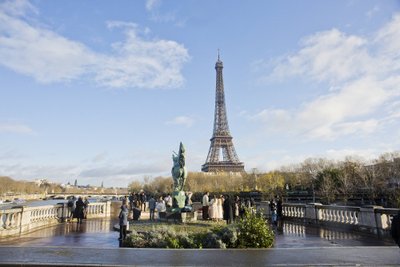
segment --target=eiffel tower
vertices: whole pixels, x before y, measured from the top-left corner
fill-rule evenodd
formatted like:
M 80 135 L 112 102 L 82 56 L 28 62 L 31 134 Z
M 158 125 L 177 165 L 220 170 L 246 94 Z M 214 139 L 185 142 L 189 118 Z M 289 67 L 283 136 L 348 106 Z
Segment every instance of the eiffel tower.
M 224 92 L 223 75 L 222 71 L 223 67 L 223 63 L 220 59 L 219 52 L 218 53 L 218 59 L 215 65 L 216 73 L 216 90 L 215 107 L 213 137 L 210 139 L 211 143 L 206 161 L 202 166 L 202 172 L 244 172 L 244 166 L 243 162 L 240 162 L 235 150 L 230 133 L 228 124 Z

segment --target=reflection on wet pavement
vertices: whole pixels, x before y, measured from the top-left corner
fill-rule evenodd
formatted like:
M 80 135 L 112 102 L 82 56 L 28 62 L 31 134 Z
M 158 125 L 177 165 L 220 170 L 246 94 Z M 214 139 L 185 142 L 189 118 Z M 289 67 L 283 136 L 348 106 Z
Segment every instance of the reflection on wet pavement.
M 300 247 L 318 247 L 341 246 L 393 246 L 394 244 L 390 238 L 380 238 L 376 235 L 357 232 L 344 229 L 330 229 L 308 225 L 299 224 L 292 222 L 284 222 L 282 227 L 279 230 L 274 227 L 275 237 L 275 247 L 285 248 Z
M 100 247 L 104 248 L 109 247 L 119 247 L 118 238 L 118 233 L 112 229 L 116 221 L 108 219 L 92 219 L 85 221 L 81 224 L 77 224 L 76 222 L 70 223 L 63 223 L 35 231 L 31 233 L 25 234 L 19 237 L 5 239 L 4 237 L 0 242 L 0 245 L 31 246 L 66 246 L 89 247 Z
M 91 219 L 86 221 L 81 225 L 74 223 L 64 223 L 38 230 L 34 232 L 17 237 L 11 238 L 2 238 L 0 241 L 0 246 L 10 245 L 15 246 L 56 246 L 106 248 L 115 248 L 119 247 L 118 238 L 120 234 L 112 229 L 117 220 L 103 219 Z M 383 239 L 373 235 L 369 235 L 356 232 L 339 229 L 332 230 L 308 225 L 297 224 L 292 222 L 285 222 L 277 230 L 274 226 L 276 237 L 274 247 L 281 248 L 328 247 L 337 246 L 392 246 L 395 244 L 388 238 Z

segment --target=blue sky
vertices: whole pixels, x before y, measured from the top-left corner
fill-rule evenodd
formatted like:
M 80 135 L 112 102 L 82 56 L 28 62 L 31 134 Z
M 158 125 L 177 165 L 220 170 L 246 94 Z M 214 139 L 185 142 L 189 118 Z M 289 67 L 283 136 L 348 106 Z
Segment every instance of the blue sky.
M 172 150 L 177 151 L 181 140 L 186 147 L 188 171 L 199 171 L 208 153 L 213 126 L 215 87 L 215 65 L 219 48 L 224 66 L 224 81 L 229 124 L 237 154 L 249 172 L 253 167 L 265 172 L 312 157 L 339 159 L 353 154 L 370 160 L 385 152 L 398 151 L 400 146 L 399 108 L 400 104 L 400 1 L 394 1 L 224 1 L 176 1 L 172 0 L 114 1 L 0 1 L 0 174 L 27 180 L 46 178 L 56 182 L 73 182 L 77 177 L 79 184 L 126 186 L 130 181 L 148 176 L 169 175 L 172 164 Z

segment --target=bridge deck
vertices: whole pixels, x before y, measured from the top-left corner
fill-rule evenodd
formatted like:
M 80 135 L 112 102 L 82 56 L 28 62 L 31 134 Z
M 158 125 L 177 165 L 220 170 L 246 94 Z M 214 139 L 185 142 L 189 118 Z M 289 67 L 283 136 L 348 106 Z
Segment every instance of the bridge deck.
M 288 222 L 283 225 L 283 232 L 277 233 L 276 238 L 275 248 L 258 250 L 216 250 L 212 249 L 192 250 L 142 249 L 119 248 L 118 233 L 111 230 L 116 220 L 104 219 L 92 219 L 85 222 L 81 225 L 65 223 L 43 229 L 15 238 L 1 238 L 0 243 L 0 266 L 13 264 L 18 266 L 49 265 L 69 265 L 80 266 L 91 265 L 114 266 L 118 265 L 157 266 L 287 266 L 316 266 L 331 265 L 340 266 L 361 264 L 361 266 L 400 266 L 400 249 L 389 239 L 380 239 L 374 236 L 340 230 L 332 230 L 296 224 Z
M 230 249 L 224 250 L 211 249 L 193 250 L 149 249 L 133 249 L 123 248 L 119 249 L 64 247 L 0 247 L 0 266 L 108 266 L 369 266 L 400 266 L 400 251 L 398 247 L 329 247 L 307 248 L 287 248 L 234 250 Z

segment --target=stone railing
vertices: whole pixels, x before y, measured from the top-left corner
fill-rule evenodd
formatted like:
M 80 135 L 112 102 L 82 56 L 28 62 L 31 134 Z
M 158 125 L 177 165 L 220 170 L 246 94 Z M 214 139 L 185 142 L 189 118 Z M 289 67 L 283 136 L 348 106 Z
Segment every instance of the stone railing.
M 0 237 L 15 235 L 28 232 L 38 228 L 44 227 L 64 221 L 70 215 L 66 203 L 61 203 L 61 204 L 32 207 L 22 206 L 9 209 L 0 210 Z M 90 203 L 87 210 L 87 218 L 108 217 L 111 213 L 111 201 L 103 202 Z
M 338 227 L 344 226 L 344 227 L 358 230 L 371 232 L 380 235 L 388 235 L 390 231 L 392 218 L 398 211 L 398 209 L 394 209 L 384 208 L 380 206 L 355 207 L 347 206 L 322 205 L 317 203 L 311 204 L 303 204 L 285 203 L 282 205 L 283 215 L 284 219 L 292 219 L 314 224 Z M 260 202 L 257 208 L 262 209 L 268 218 L 271 214 L 268 200 L 264 202 Z

